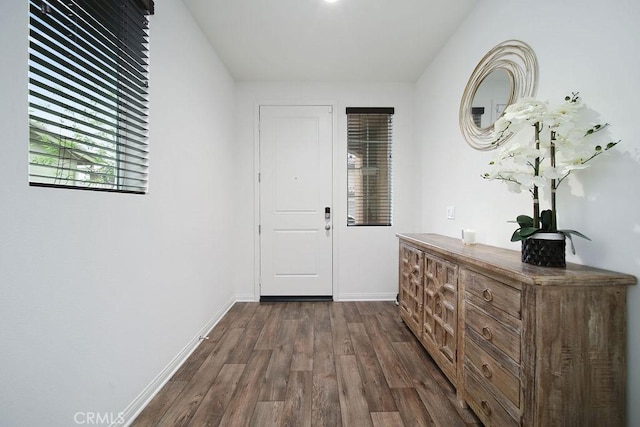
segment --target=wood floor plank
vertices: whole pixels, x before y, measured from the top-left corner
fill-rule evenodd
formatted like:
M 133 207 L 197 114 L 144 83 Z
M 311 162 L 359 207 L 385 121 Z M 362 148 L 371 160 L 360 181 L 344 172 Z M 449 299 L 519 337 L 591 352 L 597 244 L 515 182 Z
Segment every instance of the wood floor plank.
M 354 351 L 352 346 L 351 339 L 349 334 L 346 320 L 344 316 L 343 305 L 339 303 L 335 303 L 331 305 L 330 315 L 332 336 L 333 338 L 333 347 L 335 355 L 353 355 Z
M 381 367 L 376 356 L 369 353 L 356 355 L 361 376 L 363 381 L 363 385 L 369 408 L 372 411 L 378 412 L 397 411 L 397 408 L 393 399 L 391 391 L 388 385 Z
M 283 425 L 282 418 L 284 407 L 284 401 L 267 401 L 263 402 L 257 401 L 250 424 L 251 426 L 262 427 L 279 427 Z
M 352 346 L 355 354 L 363 354 L 368 353 L 375 356 L 375 350 L 372 345 L 371 341 L 368 335 L 365 327 L 363 323 L 348 323 L 347 328 L 349 332 L 350 337 Z
M 272 304 L 270 313 L 266 321 L 254 346 L 254 350 L 272 350 L 275 346 L 275 342 L 274 337 L 277 336 L 281 321 L 283 320 L 284 304 Z
M 399 412 L 372 412 L 371 416 L 374 427 L 404 427 L 404 422 L 403 424 L 402 418 Z
M 336 303 L 342 305 L 344 317 L 347 323 L 361 323 L 362 319 L 355 302 L 344 302 L 340 303 Z
M 215 346 L 215 343 L 201 342 L 188 358 L 174 374 L 171 380 L 178 381 L 188 381 L 192 379 L 194 375 L 207 358 Z
M 313 368 L 314 332 L 314 326 L 313 322 L 314 316 L 314 312 L 312 303 L 304 303 L 301 307 L 298 326 L 294 341 L 293 352 L 291 366 L 291 371 L 311 371 Z
M 335 356 L 333 348 L 333 338 L 330 332 L 314 333 L 314 356 L 313 371 L 314 373 L 323 374 L 331 373 L 335 374 Z
M 227 360 L 227 363 L 240 364 L 246 364 L 253 350 L 271 310 L 273 306 L 267 305 L 259 305 L 252 312 L 252 316 L 248 321 L 244 322 L 245 326 L 245 332 L 241 340 L 234 348 Z
M 313 372 L 312 409 L 312 426 L 334 426 L 338 427 L 342 425 L 341 406 L 340 407 L 337 376 L 335 372 L 331 373 L 321 373 Z
M 245 303 L 235 303 L 227 312 L 211 330 L 207 335 L 209 336 L 209 340 L 205 341 L 208 343 L 217 343 L 224 335 L 226 331 L 233 327 L 237 327 L 237 320 L 236 320 L 242 311 Z
M 392 412 L 397 410 L 394 400 L 372 344 L 368 337 L 365 327 L 362 323 L 349 323 L 348 326 L 357 358 L 359 371 L 363 382 L 363 386 L 369 409 L 372 412 Z
M 395 301 L 387 301 L 381 306 L 386 310 L 387 314 L 396 315 L 399 317 L 399 304 Z
M 338 355 L 336 358 L 336 369 L 339 391 L 339 397 L 341 410 L 342 422 L 343 426 L 360 426 L 364 427 L 373 425 L 370 415 L 370 411 L 368 405 L 358 367 L 355 355 Z
M 282 416 L 282 425 L 287 426 L 311 427 L 312 411 L 313 383 L 313 376 L 311 371 L 291 371 L 290 374 L 284 404 L 284 408 Z
M 451 403 L 436 380 L 431 374 L 424 361 L 419 353 L 420 348 L 417 348 L 410 343 L 392 343 L 400 361 L 408 371 L 413 373 L 412 378 L 414 386 L 419 396 L 436 424 L 440 426 L 462 426 L 466 424 L 460 415 L 457 408 Z
M 190 425 L 195 427 L 218 426 L 226 408 L 231 400 L 233 394 L 241 377 L 244 372 L 246 365 L 234 364 L 225 364 L 221 369 L 219 374 L 205 396 L 190 422 Z
M 301 302 L 297 301 L 294 301 L 285 303 L 284 315 L 284 319 L 287 320 L 294 320 L 299 319 L 300 316 Z
M 427 410 L 423 404 L 414 388 L 394 388 L 392 391 L 397 406 L 404 424 L 408 426 L 430 427 L 436 425 Z
M 187 381 L 177 381 L 169 380 L 163 387 L 149 404 L 148 404 L 131 425 L 133 427 L 149 427 L 156 426 L 160 420 L 165 414 L 168 409 L 173 403 L 187 384 Z
M 385 305 L 390 303 L 387 301 L 356 301 L 355 304 L 359 314 L 362 316 L 365 315 L 375 315 L 380 313 L 386 310 Z
M 198 370 L 191 381 L 188 383 L 157 425 L 164 426 L 180 426 L 187 425 L 209 389 L 214 382 L 232 349 L 235 347 L 240 339 L 244 334 L 244 329 L 234 328 L 227 332 L 225 339 L 221 340 Z
M 276 341 L 276 345 L 273 351 L 266 371 L 264 380 L 259 391 L 259 401 L 265 401 L 284 400 L 286 393 L 293 352 L 293 341 L 299 324 L 299 320 L 282 320 Z
M 401 360 L 409 370 L 420 367 L 420 373 L 424 374 L 413 378 L 420 381 L 416 384 L 416 389 L 424 402 L 429 404 L 430 411 L 440 425 L 464 425 L 459 423 L 458 419 L 466 425 L 478 425 L 480 422 L 476 415 L 467 407 L 463 408 L 458 403 L 456 390 L 443 373 L 436 365 L 416 339 L 406 343 L 394 343 Z
M 330 308 L 332 303 L 328 302 L 319 302 L 314 304 L 314 332 L 318 333 L 323 332 L 331 332 L 331 325 Z
M 382 327 L 376 316 L 365 316 L 364 324 L 369 337 L 374 348 L 381 367 L 390 388 L 403 388 L 412 387 L 411 377 L 400 363 L 388 337 L 385 335 Z
M 270 313 L 274 306 L 267 304 L 259 304 L 255 310 L 254 309 L 253 315 L 249 321 L 246 325 L 246 328 L 251 328 L 261 330 L 264 326 L 267 320 L 270 316 Z
M 247 303 L 234 304 L 220 320 L 205 336 L 208 337 L 199 344 L 190 356 L 174 374 L 171 379 L 175 381 L 189 381 L 197 371 L 202 364 L 206 359 L 214 347 L 229 329 L 234 326 L 234 322 L 238 317 Z
M 259 305 L 258 303 L 250 302 L 242 302 L 238 305 L 241 305 L 241 309 L 236 318 L 234 322 L 234 327 L 239 328 L 245 328 L 250 321 L 253 316 Z
M 314 334 L 313 388 L 312 407 L 312 424 L 319 426 L 336 426 L 341 424 L 341 414 L 339 402 L 338 386 L 336 372 L 333 347 L 333 340 L 331 332 L 318 332 Z
M 220 422 L 219 426 L 241 426 L 250 425 L 251 420 L 258 400 L 258 395 L 271 355 L 271 350 L 255 350 L 251 354 L 241 378 Z
M 385 310 L 376 316 L 390 342 L 403 342 L 415 340 L 415 337 L 402 321 L 398 313 L 390 313 Z

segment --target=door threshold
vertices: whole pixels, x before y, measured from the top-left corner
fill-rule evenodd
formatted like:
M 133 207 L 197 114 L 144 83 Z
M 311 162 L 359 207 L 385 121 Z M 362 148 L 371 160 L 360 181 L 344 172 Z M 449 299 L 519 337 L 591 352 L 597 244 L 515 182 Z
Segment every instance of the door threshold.
M 333 302 L 333 297 L 331 296 L 260 296 L 260 302 Z

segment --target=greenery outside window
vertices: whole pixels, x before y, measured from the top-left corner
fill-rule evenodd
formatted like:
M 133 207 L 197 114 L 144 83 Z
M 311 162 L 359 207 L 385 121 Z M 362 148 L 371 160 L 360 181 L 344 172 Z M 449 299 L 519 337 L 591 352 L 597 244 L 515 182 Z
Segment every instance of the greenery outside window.
M 346 109 L 347 119 L 347 199 L 348 209 L 347 226 L 392 226 L 392 120 L 395 108 L 354 108 L 350 107 Z
M 154 2 L 150 0 L 30 0 L 29 43 L 29 184 L 35 186 L 74 188 L 133 193 L 146 193 L 148 160 L 148 16 L 154 12 Z

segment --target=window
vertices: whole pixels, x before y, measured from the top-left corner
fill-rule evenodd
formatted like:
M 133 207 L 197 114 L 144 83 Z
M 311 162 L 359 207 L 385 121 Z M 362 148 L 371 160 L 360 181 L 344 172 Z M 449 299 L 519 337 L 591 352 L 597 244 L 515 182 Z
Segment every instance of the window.
M 33 186 L 91 189 L 132 193 L 147 193 L 148 79 L 147 75 L 148 15 L 153 14 L 154 0 L 30 0 L 29 67 L 29 183 Z
M 348 141 L 347 145 L 348 211 L 347 226 L 390 226 L 392 222 L 392 119 L 394 112 L 394 108 L 346 108 Z

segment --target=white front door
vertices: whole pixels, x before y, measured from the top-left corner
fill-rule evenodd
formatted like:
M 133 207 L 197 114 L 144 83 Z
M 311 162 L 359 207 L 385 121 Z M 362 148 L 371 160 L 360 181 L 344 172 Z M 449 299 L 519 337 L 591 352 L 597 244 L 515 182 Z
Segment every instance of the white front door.
M 261 297 L 331 297 L 333 289 L 332 280 L 332 222 L 333 218 L 332 195 L 332 106 L 260 106 L 259 116 L 260 182 L 260 270 Z

